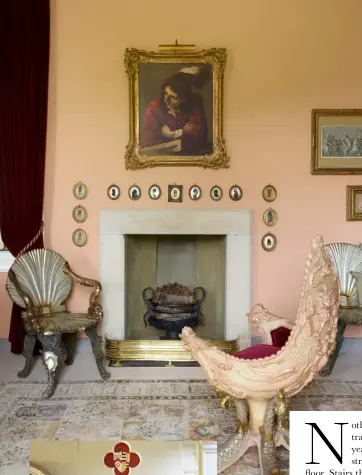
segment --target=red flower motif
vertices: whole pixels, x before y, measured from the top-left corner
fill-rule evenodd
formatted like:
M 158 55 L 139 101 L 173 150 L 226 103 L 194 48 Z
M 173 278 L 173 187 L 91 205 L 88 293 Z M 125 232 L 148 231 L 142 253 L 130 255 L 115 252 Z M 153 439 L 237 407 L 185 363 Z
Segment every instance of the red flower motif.
M 104 464 L 109 468 L 113 468 L 114 475 L 128 475 L 131 468 L 135 468 L 140 465 L 141 459 L 138 453 L 131 452 L 130 446 L 124 442 L 120 442 L 114 446 L 113 452 L 107 453 L 104 458 Z

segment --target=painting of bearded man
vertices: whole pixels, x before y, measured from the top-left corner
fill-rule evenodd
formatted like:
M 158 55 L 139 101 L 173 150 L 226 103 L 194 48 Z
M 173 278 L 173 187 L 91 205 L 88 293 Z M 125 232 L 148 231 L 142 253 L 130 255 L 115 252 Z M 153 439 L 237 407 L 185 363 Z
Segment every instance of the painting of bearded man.
M 212 153 L 212 110 L 213 104 L 212 71 L 211 65 L 149 64 L 140 66 L 140 153 L 150 155 L 179 155 L 198 156 Z

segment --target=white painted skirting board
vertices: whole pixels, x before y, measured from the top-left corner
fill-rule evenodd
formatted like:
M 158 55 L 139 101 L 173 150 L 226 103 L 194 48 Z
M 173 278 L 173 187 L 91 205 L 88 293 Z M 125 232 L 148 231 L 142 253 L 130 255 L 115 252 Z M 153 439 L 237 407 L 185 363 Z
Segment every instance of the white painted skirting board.
M 13 263 L 15 259 L 10 252 L 6 251 L 0 251 L 0 272 L 8 272 Z

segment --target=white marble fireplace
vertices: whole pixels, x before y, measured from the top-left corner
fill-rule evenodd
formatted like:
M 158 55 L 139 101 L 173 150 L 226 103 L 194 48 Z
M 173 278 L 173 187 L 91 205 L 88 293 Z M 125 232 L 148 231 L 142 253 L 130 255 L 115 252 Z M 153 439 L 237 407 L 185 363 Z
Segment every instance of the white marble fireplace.
M 251 278 L 252 212 L 247 210 L 103 210 L 100 213 L 100 279 L 103 287 L 102 300 L 104 311 L 104 319 L 102 327 L 102 334 L 109 339 L 116 340 L 124 340 L 126 334 L 125 327 L 126 321 L 125 290 L 126 252 L 125 239 L 126 235 L 202 235 L 225 236 L 225 259 L 226 263 L 225 276 L 225 313 L 224 340 L 239 340 L 241 349 L 250 346 L 250 332 L 246 313 L 251 309 Z

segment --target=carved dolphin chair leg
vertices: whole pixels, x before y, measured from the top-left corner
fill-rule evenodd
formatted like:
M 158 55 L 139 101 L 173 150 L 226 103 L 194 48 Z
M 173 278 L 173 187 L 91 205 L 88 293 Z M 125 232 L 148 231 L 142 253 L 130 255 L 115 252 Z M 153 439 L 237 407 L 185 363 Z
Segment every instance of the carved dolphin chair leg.
M 283 393 L 279 391 L 277 396 L 269 400 L 243 399 L 233 399 L 235 404 L 238 418 L 238 432 L 226 442 L 218 447 L 218 474 L 222 473 L 237 462 L 247 451 L 250 447 L 257 446 L 261 469 L 261 475 L 269 475 L 270 471 L 280 465 L 276 456 L 276 447 L 279 446 L 289 449 L 289 435 L 287 418 L 289 417 L 288 406 L 284 399 Z M 264 417 L 261 421 L 250 412 L 250 409 L 254 410 L 254 414 L 258 414 L 257 407 L 261 408 L 260 414 L 264 412 Z
M 38 334 L 38 339 L 41 343 L 43 347 L 43 354 L 42 352 L 43 361 L 48 373 L 48 386 L 42 394 L 41 399 L 47 399 L 51 398 L 55 391 L 59 378 L 59 374 L 62 364 L 66 357 L 66 353 L 64 345 L 62 342 L 62 336 L 59 332 L 55 334 Z
M 258 445 L 259 460 L 261 465 L 262 473 L 269 474 L 271 470 L 277 466 L 276 449 L 275 439 L 276 431 L 276 415 L 275 410 L 276 402 L 274 398 L 269 400 L 265 414 L 264 425 L 259 429 L 260 435 L 260 445 Z
M 103 380 L 106 380 L 110 378 L 110 373 L 106 371 L 103 365 L 102 337 L 98 335 L 96 326 L 92 326 L 84 330 L 89 339 L 91 343 L 92 348 L 96 361 L 97 366 L 99 373 Z
M 245 435 L 248 430 L 248 417 L 249 409 L 246 400 L 240 400 L 236 408 L 238 417 L 237 424 L 237 433 Z M 222 391 L 215 390 L 217 394 L 220 399 L 220 407 L 222 408 L 229 409 L 234 402 L 234 398 Z
M 289 446 L 289 406 L 285 399 L 283 391 L 279 390 L 276 397 L 275 411 L 277 418 L 277 429 L 284 439 L 287 445 Z
M 246 435 L 249 429 L 249 407 L 247 401 L 244 399 L 240 399 L 236 405 L 237 419 L 238 417 L 237 426 L 237 432 L 238 434 L 242 434 L 244 436 Z
M 237 399 L 233 399 L 235 404 L 238 417 L 238 429 L 235 435 L 231 436 L 224 444 L 218 444 L 218 462 L 217 460 L 218 468 L 218 474 L 222 473 L 239 460 L 249 448 L 255 444 L 250 444 L 247 439 L 248 425 L 248 408 L 246 400 Z
M 31 371 L 34 358 L 33 353 L 37 338 L 36 335 L 27 334 L 25 335 L 24 350 L 23 355 L 25 358 L 25 364 L 24 369 L 18 372 L 18 377 L 21 378 L 27 378 L 29 375 Z
M 66 357 L 65 364 L 68 366 L 72 365 L 74 361 L 76 349 L 77 339 L 77 334 L 76 332 L 74 333 L 63 333 L 62 336 L 62 340 L 66 350 L 67 355 Z

